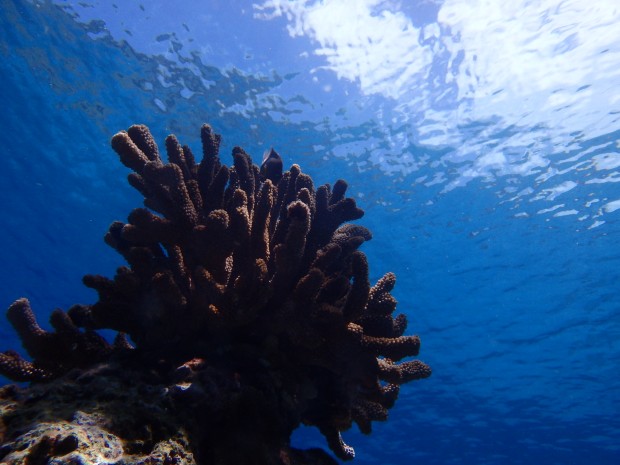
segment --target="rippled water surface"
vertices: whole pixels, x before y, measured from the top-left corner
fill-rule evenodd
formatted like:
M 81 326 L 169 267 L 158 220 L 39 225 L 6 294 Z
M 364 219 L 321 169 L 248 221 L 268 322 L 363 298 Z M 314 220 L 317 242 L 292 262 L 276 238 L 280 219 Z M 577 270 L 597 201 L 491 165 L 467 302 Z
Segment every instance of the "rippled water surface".
M 198 148 L 200 123 L 209 122 L 224 136 L 223 154 L 240 144 L 257 160 L 273 144 L 288 164 L 297 163 L 319 183 L 345 178 L 366 214 L 361 223 L 373 230 L 374 239 L 365 245 L 373 280 L 390 270 L 396 272 L 399 310 L 409 315 L 410 330 L 422 337 L 421 358 L 434 368 L 433 377 L 405 387 L 388 423 L 378 425 L 369 439 L 352 430 L 344 437 L 357 448 L 357 464 L 620 464 L 620 298 L 620 8 L 615 1 L 369 0 L 295 1 L 48 1 L 0 0 L 0 111 L 1 307 L 27 295 L 42 320 L 55 308 L 95 299 L 80 283 L 85 273 L 112 274 L 121 261 L 100 239 L 112 220 L 124 218 L 142 200 L 125 183 L 126 172 L 108 146 L 110 135 L 136 122 L 148 124 L 159 141 L 173 131 L 183 142 Z M 0 321 L 1 350 L 19 346 L 6 321 Z M 297 445 L 323 444 L 310 428 L 295 435 Z

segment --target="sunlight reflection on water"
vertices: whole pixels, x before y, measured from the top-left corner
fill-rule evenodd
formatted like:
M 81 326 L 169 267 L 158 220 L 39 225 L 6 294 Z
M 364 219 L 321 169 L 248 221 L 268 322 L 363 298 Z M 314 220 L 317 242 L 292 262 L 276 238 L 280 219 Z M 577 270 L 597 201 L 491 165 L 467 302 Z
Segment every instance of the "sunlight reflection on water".
M 620 42 L 615 31 L 620 15 L 613 1 L 596 2 L 544 0 L 533 5 L 525 0 L 508 4 L 479 0 L 418 1 L 403 8 L 399 2 L 372 0 L 339 1 L 269 0 L 249 7 L 247 2 L 233 2 L 225 8 L 216 5 L 206 8 L 195 0 L 164 16 L 157 5 L 130 1 L 121 7 L 100 1 L 79 2 L 56 0 L 82 22 L 100 21 L 102 36 L 129 43 L 136 51 L 163 58 L 159 68 L 160 88 L 153 91 L 153 102 L 163 112 L 169 111 L 161 92 L 190 101 L 198 95 L 208 95 L 213 83 L 203 72 L 205 66 L 215 64 L 226 73 L 272 77 L 281 84 L 247 91 L 241 101 L 223 102 L 219 112 L 251 119 L 266 111 L 278 123 L 309 123 L 326 128 L 327 140 L 314 145 L 318 155 L 336 155 L 361 172 L 378 169 L 388 176 L 402 178 L 411 186 L 441 187 L 443 195 L 478 179 L 493 185 L 503 200 L 527 205 L 515 211 L 516 218 L 537 214 L 574 217 L 591 228 L 603 225 L 619 197 L 615 183 L 620 181 L 619 134 L 620 94 L 615 83 L 620 79 Z M 190 83 L 177 72 L 178 67 L 190 71 L 197 79 Z M 228 21 L 237 25 L 231 42 Z M 601 196 L 600 184 L 608 184 Z

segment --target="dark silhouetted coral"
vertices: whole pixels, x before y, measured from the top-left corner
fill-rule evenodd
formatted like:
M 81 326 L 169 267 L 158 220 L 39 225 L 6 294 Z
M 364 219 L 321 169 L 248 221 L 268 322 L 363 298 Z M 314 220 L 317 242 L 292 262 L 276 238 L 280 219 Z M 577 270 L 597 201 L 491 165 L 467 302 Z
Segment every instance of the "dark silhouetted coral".
M 171 135 L 165 140 L 169 163 L 163 163 L 155 141 L 145 126 L 134 126 L 113 136 L 111 145 L 131 172 L 128 182 L 144 196 L 144 206 L 130 213 L 128 223 L 114 222 L 104 240 L 124 257 L 129 266 L 119 268 L 113 279 L 88 274 L 83 282 L 100 296 L 94 305 L 78 305 L 52 313 L 53 333 L 40 328 L 26 299 L 16 300 L 7 313 L 32 361 L 28 361 L 11 351 L 0 354 L 0 373 L 14 380 L 38 382 L 16 397 L 12 414 L 3 415 L 5 445 L 1 453 L 9 463 L 21 463 L 17 456 L 30 454 L 30 463 L 61 455 L 84 454 L 83 427 L 75 422 L 75 413 L 101 418 L 91 426 L 113 436 L 107 442 L 114 445 L 109 463 L 139 463 L 126 458 L 140 441 L 140 463 L 263 464 L 334 464 L 334 459 L 321 449 L 298 450 L 289 446 L 291 432 L 301 424 L 317 427 L 338 459 L 353 459 L 354 449 L 343 442 L 341 433 L 356 423 L 363 433 L 370 434 L 372 421 L 385 421 L 403 383 L 430 376 L 430 368 L 419 360 L 400 361 L 419 353 L 419 337 L 403 335 L 407 324 L 404 314 L 392 317 L 397 305 L 391 293 L 396 277 L 390 272 L 371 287 L 366 256 L 358 248 L 372 236 L 366 228 L 348 223 L 364 215 L 352 198 L 346 197 L 347 184 L 342 180 L 318 187 L 296 164 L 283 174 L 281 158 L 273 149 L 266 154 L 262 170 L 238 147 L 233 149 L 233 166 L 225 166 L 218 157 L 220 138 L 207 124 L 202 127 L 203 160 L 197 164 L 191 150 Z M 31 418 L 31 427 L 25 426 L 27 416 L 14 414 L 28 404 L 20 398 L 46 389 L 57 393 L 56 405 L 73 404 L 74 412 L 55 415 L 62 422 L 51 428 L 51 418 Z M 117 424 L 122 415 L 134 415 L 156 438 L 134 440 Z M 103 328 L 119 332 L 112 345 L 95 331 Z M 130 387 L 113 390 L 97 384 L 96 380 L 113 385 L 125 383 Z M 141 386 L 150 392 L 139 401 L 131 397 Z

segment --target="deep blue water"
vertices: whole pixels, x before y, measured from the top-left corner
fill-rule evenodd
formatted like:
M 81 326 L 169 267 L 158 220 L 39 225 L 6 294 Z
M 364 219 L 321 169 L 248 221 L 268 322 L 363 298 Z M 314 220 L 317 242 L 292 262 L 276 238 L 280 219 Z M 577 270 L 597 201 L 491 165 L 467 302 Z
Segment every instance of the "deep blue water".
M 126 171 L 108 145 L 112 134 L 134 123 L 146 123 L 160 142 L 173 131 L 183 143 L 199 148 L 199 125 L 207 121 L 224 136 L 223 156 L 240 144 L 258 161 L 264 149 L 272 146 L 320 183 L 345 178 L 366 215 L 360 222 L 373 231 L 373 240 L 365 245 L 373 281 L 387 271 L 396 272 L 399 310 L 409 315 L 409 332 L 422 336 L 421 359 L 433 366 L 433 377 L 405 386 L 387 424 L 376 424 L 369 438 L 350 430 L 344 438 L 357 449 L 356 464 L 620 464 L 620 47 L 620 11 L 614 2 L 491 2 L 458 0 L 406 2 L 377 1 L 205 2 L 121 1 L 52 1 L 0 0 L 0 205 L 2 216 L 0 231 L 0 306 L 5 308 L 18 297 L 28 297 L 42 322 L 54 308 L 95 301 L 95 294 L 80 283 L 86 273 L 112 275 L 123 260 L 102 242 L 110 222 L 124 218 L 142 199 L 125 183 Z M 4 318 L 0 322 L 0 351 L 20 346 Z M 305 429 L 293 437 L 297 445 L 324 444 L 317 432 Z

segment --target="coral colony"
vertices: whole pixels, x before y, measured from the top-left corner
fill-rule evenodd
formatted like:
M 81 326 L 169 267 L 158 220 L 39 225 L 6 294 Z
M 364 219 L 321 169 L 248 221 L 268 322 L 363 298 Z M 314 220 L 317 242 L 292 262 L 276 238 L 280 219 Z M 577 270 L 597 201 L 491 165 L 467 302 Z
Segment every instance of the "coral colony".
M 19 299 L 8 308 L 8 318 L 22 340 L 31 362 L 11 350 L 0 354 L 0 373 L 13 380 L 31 382 L 28 388 L 7 385 L 0 390 L 0 462 L 10 464 L 334 464 L 338 462 L 323 449 L 300 450 L 289 445 L 291 433 L 302 424 L 317 427 L 335 456 L 343 460 L 353 459 L 354 451 L 340 436 L 355 423 L 363 433 L 370 434 L 372 421 L 385 421 L 403 383 L 430 376 L 430 368 L 419 360 L 400 361 L 419 353 L 419 337 L 403 335 L 407 324 L 405 315 L 392 316 L 397 303 L 390 293 L 396 277 L 390 272 L 370 286 L 367 258 L 358 248 L 372 236 L 366 228 L 348 223 L 364 215 L 352 198 L 345 197 L 347 185 L 343 180 L 317 188 L 296 164 L 283 174 L 281 157 L 271 149 L 259 169 L 241 148 L 233 149 L 233 167 L 222 164 L 218 156 L 220 137 L 206 124 L 202 128 L 203 159 L 198 165 L 191 150 L 171 135 L 165 140 L 169 163 L 164 163 L 148 127 L 136 125 L 113 136 L 111 145 L 131 172 L 128 182 L 143 195 L 145 208 L 133 209 L 127 223 L 113 222 L 104 240 L 124 257 L 129 266 L 121 266 L 113 279 L 92 275 L 84 276 L 84 284 L 98 292 L 99 300 L 92 305 L 75 305 L 66 312 L 56 309 L 51 316 L 52 332 L 40 328 L 27 299 Z M 112 344 L 96 332 L 101 329 L 115 330 L 118 335 Z

